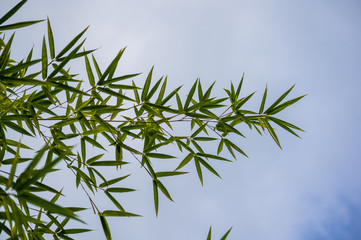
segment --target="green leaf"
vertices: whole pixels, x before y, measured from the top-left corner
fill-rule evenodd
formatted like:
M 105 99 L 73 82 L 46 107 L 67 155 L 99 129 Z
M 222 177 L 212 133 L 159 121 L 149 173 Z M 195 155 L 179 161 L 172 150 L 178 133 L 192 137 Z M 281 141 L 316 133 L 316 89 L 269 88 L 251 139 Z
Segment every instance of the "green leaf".
M 133 89 L 133 87 L 131 86 L 126 85 L 122 85 L 112 84 L 112 83 L 124 80 L 135 77 L 141 74 L 142 73 L 137 73 L 135 74 L 130 74 L 114 78 L 106 80 L 104 83 L 104 85 L 111 85 L 114 87 L 112 88 L 125 89 Z
M 129 173 L 128 175 L 117 178 L 110 180 L 107 181 L 100 184 L 99 187 L 103 188 L 104 187 L 109 186 L 125 179 L 131 175 Z
M 113 188 L 107 188 L 105 191 L 112 193 L 123 193 L 136 191 L 135 189 L 127 188 L 115 187 L 111 187 Z
M 121 161 L 123 162 L 117 161 L 96 161 L 88 165 L 95 166 L 119 166 L 124 165 L 129 163 L 127 162 Z
M 121 49 L 113 60 L 109 65 L 105 71 L 99 79 L 97 85 L 104 85 L 105 83 L 105 78 L 113 72 L 114 72 L 121 57 L 125 50 L 125 48 L 124 48 L 122 49 Z
M 157 81 L 157 82 L 150 91 L 147 96 L 145 100 L 146 101 L 151 99 L 151 98 L 154 94 L 158 88 L 163 78 L 162 76 L 162 78 Z
M 85 140 L 94 146 L 104 150 L 106 149 L 97 141 L 89 137 L 85 136 L 84 135 L 84 140 Z
M 135 102 L 134 101 L 134 100 L 124 95 L 114 91 L 107 88 L 98 87 L 97 89 L 100 91 L 115 97 L 131 101 Z
M 179 90 L 182 86 L 181 86 L 177 88 L 170 93 L 161 103 L 161 105 L 165 105 Z
M 268 113 L 269 115 L 273 115 L 281 111 L 297 102 L 301 99 L 307 95 L 303 95 L 303 96 L 298 97 L 288 101 L 282 104 L 281 104 L 273 109 L 271 109 Z
M 156 104 L 158 105 L 161 104 L 162 100 L 163 99 L 166 88 L 167 82 L 167 76 L 166 76 L 164 81 L 163 82 L 162 86 L 157 99 L 155 103 Z
M 291 91 L 294 87 L 296 85 L 294 85 L 289 89 L 276 100 L 265 112 L 264 110 L 264 114 L 268 114 L 271 111 L 286 97 Z
M 41 61 L 43 61 L 40 59 L 38 60 L 28 61 L 24 63 L 20 63 L 16 65 L 5 69 L 0 72 L 1 75 L 5 75 L 19 72 L 20 71 L 40 62 Z
M 48 77 L 48 79 L 50 79 L 54 77 L 58 72 L 62 70 L 65 65 L 72 59 L 73 59 L 75 55 L 79 50 L 82 46 L 84 44 L 85 40 L 84 40 L 61 62 L 53 71 Z
M 197 153 L 198 156 L 206 157 L 207 158 L 211 158 L 213 159 L 225 161 L 232 162 L 231 160 L 218 156 L 210 154 L 204 153 Z
M 266 119 L 262 119 L 262 121 L 268 131 L 273 139 L 280 148 L 282 149 L 282 148 L 279 141 L 277 136 L 272 127 Z
M 68 229 L 58 232 L 61 234 L 77 234 L 91 231 L 93 230 L 89 229 L 77 229 L 73 228 L 75 229 Z
M 156 183 L 158 187 L 169 200 L 173 201 L 173 200 L 170 195 L 168 191 L 162 183 L 157 179 L 155 179 Z
M 111 240 L 112 239 L 111 234 L 108 223 L 107 222 L 104 216 L 100 213 L 98 214 L 100 219 L 104 234 L 105 234 L 107 240 Z
M 141 101 L 143 101 L 144 102 L 147 98 L 148 93 L 151 82 L 152 75 L 154 67 L 155 66 L 153 66 L 150 71 L 148 75 L 144 85 L 143 88 L 141 97 Z
M 221 178 L 220 176 L 214 168 L 210 165 L 203 159 L 199 157 L 196 156 L 195 159 L 196 157 L 198 161 L 211 172 L 218 177 Z
M 228 139 L 224 139 L 224 141 L 227 145 L 228 146 L 232 147 L 234 149 L 243 155 L 247 157 L 248 157 L 243 151 L 242 149 L 241 149 L 235 144 L 229 140 Z
M 48 39 L 49 45 L 50 55 L 53 60 L 55 57 L 55 50 L 54 39 L 52 29 L 50 23 L 49 18 L 47 18 L 48 35 Z
M 293 131 L 290 127 L 290 125 L 293 126 L 293 125 L 289 123 L 273 117 L 268 117 L 269 119 L 284 129 L 297 137 L 301 138 L 300 137 L 300 136 Z M 296 129 L 299 130 L 304 131 L 301 129 Z M 295 125 L 294 127 L 296 127 Z
M 240 92 L 243 84 L 244 76 L 244 72 L 241 79 L 241 80 L 237 88 L 236 92 L 235 96 L 236 94 L 236 99 L 238 99 Z
M 121 211 L 109 210 L 107 210 L 103 212 L 103 215 L 109 217 L 141 217 L 141 215 L 135 214 L 129 212 Z
M 84 164 L 86 160 L 86 144 L 84 138 L 79 139 L 81 140 L 81 150 L 82 160 Z
M 197 84 L 199 80 L 198 78 L 193 85 L 191 89 L 188 94 L 187 98 L 184 104 L 184 109 L 187 110 L 190 103 L 192 99 L 197 86 Z
M 0 23 L 1 24 L 2 24 L 6 21 L 18 11 L 27 1 L 28 0 L 23 0 L 20 2 L 9 11 L 2 17 L 1 16 Z
M 124 209 L 118 201 L 109 193 L 105 191 L 104 192 L 107 196 L 120 211 L 125 211 Z
M 95 85 L 95 80 L 91 67 L 89 60 L 86 54 L 84 57 L 85 61 L 86 69 L 89 82 L 92 87 L 96 86 Z
M 0 31 L 3 31 L 8 30 L 21 28 L 29 26 L 43 21 L 45 20 L 38 20 L 36 21 L 27 21 L 15 23 L 14 24 L 4 25 L 0 26 Z
M 220 240 L 226 240 L 226 239 L 231 231 L 232 230 L 232 226 L 224 235 Z
M 30 136 L 34 136 L 22 127 L 21 126 L 14 123 L 10 121 L 3 121 L 2 123 L 12 129 L 19 133 Z
M 186 174 L 189 172 L 178 172 L 174 171 L 172 172 L 167 171 L 163 172 L 157 172 L 156 175 L 157 178 L 164 177 L 174 176 Z
M 168 159 L 173 158 L 177 158 L 171 155 L 159 153 L 146 153 L 147 156 L 153 158 Z
M 263 113 L 264 108 L 266 100 L 267 94 L 267 86 L 266 86 L 263 96 L 261 104 L 259 111 L 259 114 Z
M 67 208 L 63 207 L 60 206 L 50 202 L 31 193 L 23 192 L 20 194 L 19 195 L 19 199 L 21 199 L 26 200 L 26 201 L 42 208 L 50 212 L 56 213 L 65 216 L 75 219 L 77 219 L 77 218 L 73 211 Z
M 100 154 L 98 155 L 97 155 L 87 160 L 86 163 L 90 165 L 104 156 L 104 154 Z
M 157 183 L 155 179 L 153 179 L 153 193 L 154 199 L 155 211 L 157 217 L 158 215 L 159 203 L 159 199 L 158 188 Z
M 70 50 L 82 36 L 87 30 L 90 27 L 85 28 L 81 33 L 80 33 L 71 41 L 67 44 L 65 48 L 61 51 L 59 53 L 56 57 L 56 59 L 57 59 L 61 58 L 64 54 Z
M 193 153 L 189 153 L 182 161 L 179 165 L 175 170 L 176 171 L 182 168 L 190 162 L 190 161 L 194 156 L 194 154 Z
M 207 237 L 207 239 L 205 240 L 211 240 L 211 233 L 212 227 L 210 227 Z
M 15 173 L 19 157 L 20 145 L 20 143 L 18 143 L 17 146 L 17 148 L 13 163 L 12 165 L 8 179 L 8 182 L 6 187 L 7 189 L 13 185 L 13 180 Z
M 203 185 L 203 177 L 201 168 L 198 158 L 197 159 L 195 156 L 194 161 L 196 168 L 199 179 L 202 185 Z

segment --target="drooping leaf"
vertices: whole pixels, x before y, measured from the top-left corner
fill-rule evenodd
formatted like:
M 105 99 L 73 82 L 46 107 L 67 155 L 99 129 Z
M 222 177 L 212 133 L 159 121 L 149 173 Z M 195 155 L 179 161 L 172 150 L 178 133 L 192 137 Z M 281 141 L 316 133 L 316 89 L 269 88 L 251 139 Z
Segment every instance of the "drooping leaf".
M 104 233 L 107 240 L 111 240 L 112 239 L 110 229 L 108 224 L 105 218 L 102 214 L 103 213 L 100 213 L 98 214 L 100 219 L 103 230 Z

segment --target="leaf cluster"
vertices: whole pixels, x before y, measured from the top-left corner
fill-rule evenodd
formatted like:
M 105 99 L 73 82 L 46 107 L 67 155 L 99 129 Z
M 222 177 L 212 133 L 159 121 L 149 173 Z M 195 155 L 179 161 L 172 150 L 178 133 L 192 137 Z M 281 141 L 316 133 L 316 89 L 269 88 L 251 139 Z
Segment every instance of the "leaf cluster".
M 38 58 L 32 48 L 23 60 L 16 61 L 11 58 L 11 49 L 17 48 L 12 45 L 15 34 L 7 38 L 3 31 L 26 27 L 42 21 L 33 21 L 5 24 L 24 4 L 23 0 L 0 19 L 0 99 L 0 233 L 13 238 L 30 239 L 43 239 L 50 234 L 55 239 L 72 239 L 71 235 L 91 231 L 85 228 L 74 229 L 68 227 L 70 221 L 82 221 L 76 213 L 87 209 L 76 207 L 64 207 L 57 201 L 63 197 L 62 191 L 54 188 L 46 181 L 46 177 L 56 171 L 68 171 L 75 177 L 74 185 L 88 196 L 89 206 L 98 216 L 106 238 L 111 240 L 111 233 L 107 221 L 108 217 L 137 217 L 141 215 L 127 211 L 120 201 L 122 194 L 133 192 L 134 188 L 126 186 L 122 181 L 132 176 L 123 169 L 125 164 L 139 164 L 149 176 L 152 183 L 155 214 L 159 213 L 159 204 L 162 196 L 173 202 L 171 194 L 165 183 L 167 178 L 187 174 L 183 169 L 193 162 L 199 181 L 203 184 L 205 171 L 221 178 L 214 166 L 215 161 L 231 162 L 241 156 L 247 156 L 238 143 L 238 138 L 244 138 L 242 125 L 261 134 L 267 131 L 277 145 L 281 147 L 274 124 L 298 137 L 297 131 L 303 131 L 298 127 L 274 116 L 298 101 L 304 96 L 285 101 L 293 86 L 266 108 L 267 87 L 264 92 L 258 112 L 244 108 L 245 104 L 253 97 L 254 93 L 243 96 L 241 92 L 244 76 L 236 86 L 232 83 L 223 98 L 213 96 L 214 83 L 205 89 L 198 78 L 183 98 L 180 87 L 169 90 L 167 76 L 154 81 L 152 67 L 143 84 L 135 83 L 139 73 L 117 76 L 117 67 L 126 49 L 120 49 L 105 70 L 100 67 L 92 50 L 83 50 L 86 27 L 58 52 L 49 18 L 46 22 L 48 31 L 42 40 Z M 85 76 L 81 79 L 68 68 L 72 60 L 83 58 Z M 96 194 L 104 194 L 113 205 L 113 209 L 102 209 L 94 199 Z M 161 161 L 170 161 L 175 164 L 173 169 L 161 170 Z M 119 177 L 110 179 L 106 174 L 108 169 L 113 169 L 120 173 Z M 42 148 L 35 149 L 25 144 L 34 141 L 41 142 Z M 203 147 L 215 143 L 218 151 Z M 170 153 L 169 148 L 180 151 Z M 207 239 L 212 238 L 210 229 Z M 222 239 L 228 236 L 230 229 Z

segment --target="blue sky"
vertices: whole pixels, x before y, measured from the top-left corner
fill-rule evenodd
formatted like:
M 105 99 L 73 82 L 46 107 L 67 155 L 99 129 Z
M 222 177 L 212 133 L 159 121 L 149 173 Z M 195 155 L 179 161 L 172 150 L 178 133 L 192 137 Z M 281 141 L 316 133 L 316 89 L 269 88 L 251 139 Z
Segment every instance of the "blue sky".
M 124 198 L 129 208 L 145 216 L 138 219 L 116 219 L 110 223 L 115 239 L 205 239 L 209 226 L 212 225 L 215 239 L 233 225 L 229 239 L 279 239 L 312 240 L 361 239 L 361 211 L 360 142 L 361 58 L 361 3 L 357 1 L 330 1 L 322 0 L 288 1 L 284 0 L 270 1 L 262 0 L 244 1 L 188 0 L 175 2 L 162 0 L 148 1 L 84 1 L 52 1 L 39 0 L 28 2 L 14 19 L 43 19 L 50 16 L 58 50 L 86 26 L 91 25 L 87 35 L 87 49 L 100 47 L 96 55 L 103 67 L 111 61 L 119 48 L 127 47 L 119 72 L 147 72 L 154 64 L 156 76 L 168 75 L 168 80 L 174 87 L 181 84 L 189 88 L 198 76 L 206 87 L 216 80 L 217 94 L 222 95 L 222 88 L 231 81 L 238 82 L 245 71 L 245 94 L 257 90 L 259 102 L 255 102 L 255 107 L 259 104 L 264 87 L 268 84 L 270 99 L 274 99 L 295 83 L 293 97 L 307 93 L 307 97 L 292 108 L 283 113 L 282 117 L 305 129 L 301 140 L 282 132 L 279 137 L 284 150 L 278 149 L 269 136 L 260 137 L 250 131 L 240 144 L 251 158 L 241 158 L 235 163 L 217 165 L 222 181 L 210 175 L 205 175 L 205 186 L 201 187 L 194 173 L 167 182 L 176 203 L 171 203 L 161 198 L 160 216 L 155 219 L 153 207 L 151 183 L 138 167 L 131 169 L 137 174 L 128 184 L 135 183 L 140 191 Z M 42 36 L 46 29 L 46 24 L 40 24 L 28 30 L 18 31 L 15 43 L 28 50 L 34 45 L 39 53 Z M 87 216 L 92 227 L 98 228 L 92 237 L 101 240 L 102 234 L 97 216 Z M 1 9 L 9 9 L 14 1 L 7 0 L 0 3 Z M 21 58 L 21 53 L 13 53 Z

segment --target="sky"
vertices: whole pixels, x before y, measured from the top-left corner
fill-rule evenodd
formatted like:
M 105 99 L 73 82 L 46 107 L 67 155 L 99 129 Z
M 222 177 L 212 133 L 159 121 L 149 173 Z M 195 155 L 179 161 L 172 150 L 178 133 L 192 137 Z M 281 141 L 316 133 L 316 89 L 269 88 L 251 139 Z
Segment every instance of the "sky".
M 104 68 L 122 47 L 127 47 L 118 71 L 125 73 L 143 72 L 142 79 L 154 64 L 156 76 L 168 75 L 168 83 L 175 87 L 183 83 L 188 90 L 196 78 L 200 78 L 204 86 L 209 86 L 215 81 L 216 95 L 223 96 L 222 88 L 240 80 L 245 72 L 244 94 L 257 90 L 254 107 L 260 103 L 264 87 L 268 86 L 270 101 L 274 100 L 291 86 L 297 84 L 291 96 L 308 95 L 294 106 L 281 114 L 282 118 L 303 128 L 306 132 L 301 134 L 302 140 L 279 130 L 279 136 L 283 149 L 279 149 L 269 136 L 259 136 L 254 132 L 247 132 L 247 138 L 239 142 L 250 158 L 240 158 L 234 163 L 219 163 L 216 167 L 222 179 L 206 174 L 204 187 L 200 184 L 193 168 L 189 168 L 190 174 L 171 179 L 166 183 L 176 203 L 171 203 L 162 197 L 158 218 L 154 213 L 151 182 L 138 166 L 133 168 L 135 175 L 128 183 L 137 185 L 139 191 L 123 197 L 128 208 L 144 216 L 140 218 L 111 219 L 110 224 L 114 239 L 161 239 L 188 240 L 205 239 L 211 225 L 214 239 L 219 239 L 229 228 L 233 226 L 229 239 L 277 240 L 281 239 L 308 240 L 361 239 L 361 166 L 360 149 L 361 85 L 360 81 L 361 71 L 361 2 L 354 0 L 337 1 L 333 0 L 248 0 L 195 0 L 173 1 L 157 0 L 151 1 L 139 0 L 75 1 L 34 0 L 28 2 L 12 20 L 50 19 L 58 48 L 63 46 L 88 25 L 86 49 L 99 48 L 95 55 Z M 14 43 L 28 50 L 34 45 L 40 54 L 41 38 L 46 31 L 46 24 L 39 24 L 31 28 L 18 31 Z M 89 226 L 96 230 L 90 234 L 85 234 L 78 239 L 102 239 L 103 235 L 98 218 L 89 211 Z M 11 8 L 15 1 L 3 0 L 0 4 L 0 13 Z M 74 197 L 71 203 L 85 205 L 81 197 Z M 20 52 L 13 55 L 23 58 Z

